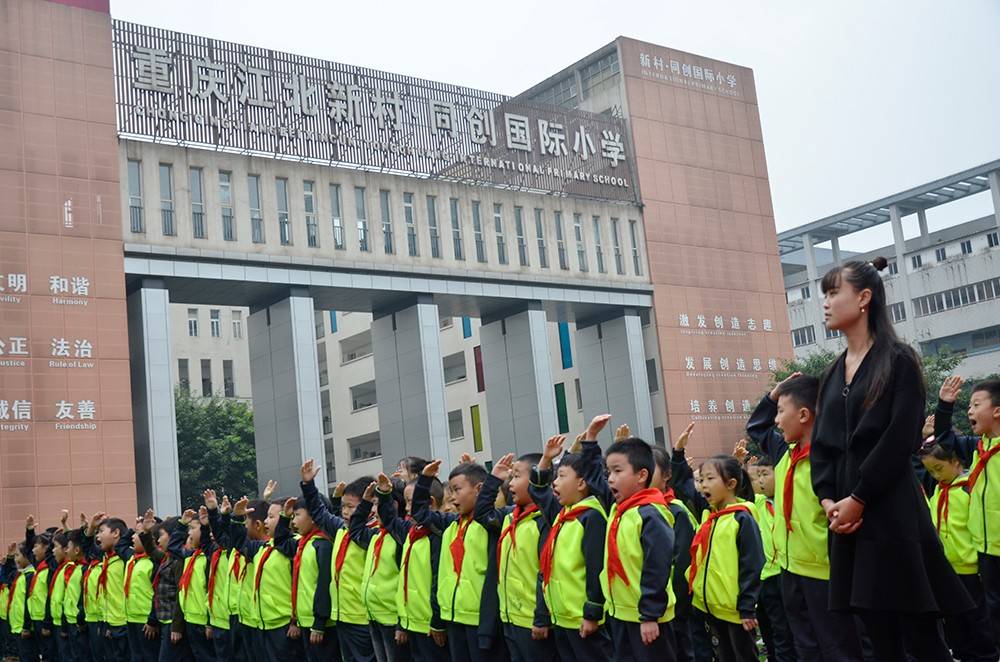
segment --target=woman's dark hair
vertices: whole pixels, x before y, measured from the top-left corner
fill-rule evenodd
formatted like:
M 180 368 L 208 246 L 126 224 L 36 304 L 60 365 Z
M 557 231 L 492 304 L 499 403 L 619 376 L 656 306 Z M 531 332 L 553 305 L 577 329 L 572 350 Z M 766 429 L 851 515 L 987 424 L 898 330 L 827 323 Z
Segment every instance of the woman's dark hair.
M 701 466 L 711 465 L 725 482 L 735 479 L 737 482 L 735 490 L 736 496 L 743 500 L 753 502 L 755 498 L 751 480 L 749 475 L 737 459 L 731 455 L 719 454 L 706 459 Z
M 831 290 L 840 288 L 845 281 L 858 293 L 868 288 L 871 292 L 871 299 L 868 305 L 868 330 L 873 342 L 870 352 L 872 365 L 864 407 L 869 409 L 885 392 L 890 382 L 893 363 L 898 352 L 915 364 L 918 374 L 922 374 L 921 362 L 912 347 L 900 341 L 896 334 L 889 314 L 884 284 L 879 272 L 888 266 L 887 258 L 879 256 L 869 262 L 849 261 L 828 271 L 821 280 L 821 289 L 824 294 Z M 820 386 L 821 392 L 836 363 L 834 361 L 823 375 Z M 926 394 L 924 382 L 920 380 L 919 388 L 925 400 Z

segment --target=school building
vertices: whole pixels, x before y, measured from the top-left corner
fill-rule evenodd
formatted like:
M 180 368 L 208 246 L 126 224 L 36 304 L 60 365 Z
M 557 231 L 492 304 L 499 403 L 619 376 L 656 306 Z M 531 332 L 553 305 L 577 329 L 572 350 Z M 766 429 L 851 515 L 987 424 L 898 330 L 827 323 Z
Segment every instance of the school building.
M 692 418 L 700 422 L 697 454 L 727 449 L 778 363 L 792 354 L 753 74 L 744 67 L 620 36 L 523 93 L 511 96 L 118 21 L 103 0 L 0 0 L 0 443 L 0 508 L 4 533 L 13 534 L 28 511 L 50 521 L 61 509 L 128 513 L 149 505 L 170 513 L 179 509 L 173 389 L 247 399 L 253 405 L 259 476 L 294 486 L 302 459 L 323 456 L 326 481 L 392 468 L 402 455 L 441 457 L 450 465 L 466 450 L 483 458 L 534 451 L 550 434 L 581 429 L 586 413 L 610 411 L 642 437 L 662 443 Z

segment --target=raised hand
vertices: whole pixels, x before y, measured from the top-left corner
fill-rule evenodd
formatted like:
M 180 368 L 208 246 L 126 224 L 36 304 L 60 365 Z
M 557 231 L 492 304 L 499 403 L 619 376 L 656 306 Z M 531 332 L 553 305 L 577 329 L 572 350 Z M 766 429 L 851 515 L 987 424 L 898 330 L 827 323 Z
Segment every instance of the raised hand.
M 508 453 L 495 463 L 491 472 L 493 476 L 503 481 L 507 480 L 512 471 L 514 460 L 514 453 Z
M 377 484 L 376 481 L 372 481 L 366 488 L 362 496 L 363 500 L 371 502 L 375 501 L 375 489 Z
M 389 478 L 382 472 L 380 472 L 377 477 L 377 490 L 384 494 L 390 493 L 392 490 L 392 484 Z
M 193 521 L 197 519 L 197 513 L 192 509 L 185 509 L 180 519 L 180 523 L 183 525 L 188 525 Z
M 98 512 L 93 515 L 89 521 L 87 530 L 88 536 L 92 536 L 99 526 L 104 520 L 107 516 L 105 512 Z
M 344 481 L 340 481 L 335 487 L 333 494 L 334 498 L 342 498 L 345 492 L 346 488 L 346 484 Z
M 933 414 L 926 417 L 922 430 L 922 438 L 926 440 L 928 438 L 934 434 L 935 420 L 935 415 Z
M 217 496 L 215 490 L 211 489 L 206 489 L 203 493 L 203 498 L 205 506 L 210 510 L 216 510 L 219 506 Z
M 459 464 L 474 463 L 475 461 L 475 457 L 465 451 L 460 457 Z
M 940 400 L 950 403 L 954 403 L 960 394 L 963 378 L 957 375 L 952 375 L 945 379 L 940 389 L 939 394 Z
M 677 450 L 684 450 L 694 429 L 694 422 L 690 422 L 684 431 L 680 434 L 675 442 L 674 449 Z
M 614 441 L 622 441 L 631 437 L 631 432 L 630 428 L 628 424 L 621 424 L 616 430 L 614 436 Z
M 563 451 L 565 439 L 565 435 L 556 435 L 549 438 L 543 447 L 542 457 L 538 464 L 539 470 L 546 470 L 550 469 L 555 458 L 559 456 Z
M 156 523 L 155 514 L 152 508 L 148 508 L 145 512 L 141 520 L 141 530 L 149 534 L 151 532 Z
M 11 542 L 8 546 L 7 551 L 7 555 L 8 557 L 12 557 L 15 553 L 17 548 L 17 543 L 15 542 Z
M 33 514 L 29 514 L 25 519 L 25 530 L 34 530 L 35 526 L 35 519 Z
M 742 438 L 735 444 L 732 454 L 741 464 L 745 464 L 749 455 L 749 451 L 747 448 L 747 440 Z
M 424 467 L 422 471 L 422 475 L 430 477 L 434 477 L 438 475 L 442 461 L 441 459 L 435 459 Z
M 253 512 L 253 508 L 248 508 L 249 500 L 247 496 L 243 496 L 233 505 L 233 517 L 242 517 L 251 512 Z
M 292 518 L 297 502 L 297 498 L 291 497 L 284 502 L 283 507 L 283 514 L 288 518 Z
M 59 531 L 64 532 L 68 530 L 69 511 L 65 509 L 61 510 L 60 526 Z
M 220 506 L 220 514 L 224 515 L 232 513 L 232 505 L 228 496 L 224 494 L 222 502 Z
M 301 468 L 301 477 L 302 481 L 307 483 L 313 481 L 319 473 L 319 468 L 311 457 L 304 462 Z
M 602 430 L 605 428 L 612 418 L 610 414 L 604 414 L 594 417 L 588 426 L 583 441 L 595 441 Z
M 796 371 L 789 375 L 784 379 L 780 382 L 776 384 L 769 394 L 769 398 L 776 403 L 778 397 L 777 393 L 780 387 L 787 382 L 802 375 L 802 372 Z
M 203 505 L 199 507 L 198 514 L 198 519 L 199 523 L 203 526 L 209 526 L 208 510 L 206 506 Z
M 577 435 L 572 446 L 571 445 L 569 453 L 578 454 L 582 451 L 582 444 L 586 436 L 586 432 L 582 432 Z
M 276 491 L 278 487 L 277 481 L 271 480 L 269 479 L 266 485 L 262 494 L 261 499 L 269 502 Z M 317 471 L 318 474 L 318 468 Z

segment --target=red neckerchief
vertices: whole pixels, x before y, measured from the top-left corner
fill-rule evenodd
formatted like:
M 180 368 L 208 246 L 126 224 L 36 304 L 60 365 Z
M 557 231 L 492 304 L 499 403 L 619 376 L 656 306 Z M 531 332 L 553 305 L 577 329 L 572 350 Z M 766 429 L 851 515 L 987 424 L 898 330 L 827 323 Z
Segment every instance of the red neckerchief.
M 183 591 L 186 597 L 189 590 L 197 559 L 204 554 L 202 550 L 199 546 L 188 560 L 188 564 L 184 568 L 182 575 L 178 583 L 178 590 Z
M 564 524 L 567 522 L 576 520 L 586 512 L 592 509 L 588 506 L 577 506 L 569 509 L 564 507 L 560 512 L 546 539 L 539 557 L 539 567 L 542 574 L 543 581 L 543 585 L 547 586 L 550 580 L 552 570 L 554 555 L 554 548 L 559 532 Z
M 96 592 L 96 596 L 100 596 L 101 592 L 107 590 L 108 576 L 108 571 L 111 560 L 117 557 L 116 552 L 107 552 L 105 555 L 102 566 L 101 572 L 98 579 L 98 587 Z
M 672 503 L 676 500 L 676 496 L 673 487 L 669 488 L 663 493 L 664 499 L 667 505 Z
M 66 567 L 64 575 L 64 586 L 68 586 L 71 580 L 72 576 L 76 569 L 77 563 L 70 561 L 65 562 L 70 566 Z
M 710 514 L 706 521 L 702 524 L 693 538 L 690 550 L 691 558 L 689 570 L 689 593 L 693 591 L 693 587 L 699 563 L 699 552 L 704 554 L 707 550 L 713 528 L 716 520 L 725 515 L 734 513 L 741 511 L 750 512 L 749 508 L 743 504 L 736 504 Z
M 449 550 L 452 556 L 453 565 L 453 569 L 456 575 L 456 585 L 458 585 L 461 575 L 464 560 L 465 548 L 464 540 L 466 532 L 473 519 L 472 516 L 463 516 L 456 522 L 457 528 L 456 536 L 449 546 Z
M 538 506 L 533 503 L 524 509 L 519 505 L 515 505 L 512 512 L 511 521 L 509 525 L 503 529 L 497 543 L 497 564 L 499 569 L 501 559 L 501 551 L 504 538 L 509 534 L 511 539 L 510 547 L 512 552 L 516 549 L 516 529 L 520 522 L 539 510 Z
M 976 465 L 972 470 L 967 481 L 969 493 L 973 490 L 980 474 L 984 471 L 989 460 L 1000 451 L 1000 443 L 996 444 L 988 451 L 984 449 L 983 438 L 978 441 L 977 450 L 978 457 Z
M 938 533 L 940 534 L 942 523 L 948 519 L 949 509 L 949 496 L 951 488 L 959 487 L 963 487 L 968 483 L 968 479 L 957 479 L 950 483 L 942 481 L 938 483 L 940 493 L 938 498 L 937 509 L 937 519 L 936 528 Z
M 257 566 L 255 572 L 255 581 L 254 585 L 255 591 L 259 594 L 260 585 L 264 568 L 265 565 L 269 557 L 274 550 L 273 545 L 269 545 L 265 549 Z
M 39 576 L 42 571 L 48 569 L 47 561 L 42 561 L 36 568 L 28 587 L 28 596 L 30 597 L 33 593 Z
M 769 514 L 773 517 L 775 513 L 773 502 L 769 499 L 765 499 L 765 506 Z
M 783 489 L 783 515 L 786 526 L 786 531 L 791 532 L 793 529 L 791 522 L 794 496 L 794 474 L 797 464 L 809 457 L 811 443 L 799 443 L 790 453 L 790 464 L 784 480 Z
M 244 563 L 241 569 L 241 562 L 242 556 L 240 552 L 234 549 L 232 552 L 232 564 L 231 571 L 234 578 L 239 582 L 243 580 L 247 569 L 247 564 Z
M 335 559 L 335 581 L 339 587 L 340 574 L 346 558 L 350 542 L 350 537 L 349 532 L 345 531 L 339 545 Z
M 216 549 L 211 558 L 210 562 L 209 577 L 207 589 L 207 594 L 209 609 L 213 607 L 215 583 L 217 576 L 218 565 L 224 551 L 221 547 Z
M 297 613 L 297 591 L 299 580 L 302 558 L 305 547 L 313 538 L 319 537 L 324 539 L 328 538 L 317 527 L 299 539 L 297 549 L 293 561 L 291 593 L 292 613 L 293 619 Z
M 98 565 L 99 561 L 95 560 L 91 560 L 89 563 L 87 568 L 84 572 L 82 580 L 82 588 L 84 600 L 84 607 L 86 611 L 88 600 L 88 589 L 90 577 L 94 568 Z
M 48 595 L 51 596 L 53 590 L 55 585 L 55 580 L 59 578 L 60 575 L 69 562 L 68 560 L 63 560 L 65 561 L 60 562 L 56 568 L 54 573 L 50 573 L 50 580 L 48 583 Z
M 124 585 L 124 593 L 126 600 L 129 596 L 132 577 L 135 565 L 141 560 L 147 556 L 145 553 L 136 553 L 130 560 L 127 567 Z
M 378 535 L 374 542 L 373 557 L 373 562 L 371 576 L 375 574 L 379 564 L 383 545 L 388 532 L 386 528 L 380 526 Z
M 667 505 L 663 493 L 654 488 L 647 488 L 637 492 L 619 504 L 609 526 L 607 540 L 607 577 L 609 594 L 614 578 L 619 577 L 628 587 L 630 583 L 620 558 L 617 537 L 620 520 L 624 513 L 633 508 L 653 504 Z
M 403 557 L 402 562 L 404 597 L 404 602 L 408 602 L 408 582 L 409 560 L 410 554 L 414 545 L 421 539 L 428 537 L 430 534 L 430 529 L 419 525 L 416 525 L 411 527 L 408 533 L 408 538 L 409 544 Z
M 18 581 L 23 573 L 19 571 L 15 574 L 14 579 L 10 586 L 9 591 L 7 598 L 7 613 L 9 614 L 10 609 Z

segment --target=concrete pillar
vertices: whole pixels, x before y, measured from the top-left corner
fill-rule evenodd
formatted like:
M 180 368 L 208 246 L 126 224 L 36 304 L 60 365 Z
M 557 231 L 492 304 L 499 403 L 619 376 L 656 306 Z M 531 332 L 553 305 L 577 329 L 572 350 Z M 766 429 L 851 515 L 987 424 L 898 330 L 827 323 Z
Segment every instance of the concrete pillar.
M 578 364 L 584 409 L 590 415 L 606 412 L 613 415 L 612 424 L 602 433 L 601 444 L 606 446 L 612 441 L 612 429 L 623 423 L 627 423 L 635 436 L 640 437 L 652 444 L 654 440 L 653 422 L 641 321 L 636 311 L 628 310 L 622 315 L 599 322 L 578 322 L 576 335 Z
M 929 235 L 925 209 L 918 209 L 917 212 L 918 221 L 920 236 L 925 245 Z
M 902 215 L 898 206 L 892 204 L 889 208 L 898 272 L 897 286 L 900 288 L 901 300 L 905 302 L 906 315 L 907 319 L 896 327 L 902 336 L 912 339 L 914 335 L 914 315 L 912 299 L 910 292 L 908 265 L 905 260 L 905 240 L 901 220 Z
M 498 317 L 485 317 L 480 332 L 492 457 L 499 457 L 508 452 L 518 455 L 529 452 L 538 452 L 544 439 L 559 432 L 545 314 L 537 302 L 529 302 L 525 308 L 516 309 Z
M 840 251 L 839 238 L 834 236 L 831 240 L 832 251 L 832 255 L 834 264 L 838 266 L 842 264 L 842 260 Z
M 280 494 L 294 493 L 300 480 L 299 469 L 304 459 L 313 458 L 319 464 L 320 470 L 315 482 L 324 488 L 327 484 L 315 333 L 313 300 L 305 289 L 293 288 L 288 297 L 261 308 L 252 307 L 248 322 L 248 334 L 258 479 L 261 488 L 268 479 L 278 480 Z
M 903 265 L 905 254 L 905 240 L 901 220 L 902 215 L 897 205 L 891 205 L 889 208 L 891 225 L 897 262 L 899 265 Z
M 991 194 L 994 210 L 995 224 L 1000 228 L 1000 171 L 994 171 L 989 173 L 988 178 L 990 185 Z
M 375 312 L 371 328 L 381 448 L 384 470 L 391 474 L 400 459 L 410 455 L 431 459 L 443 459 L 442 476 L 446 476 L 453 463 L 449 453 L 449 436 L 445 398 L 443 366 L 440 345 L 440 322 L 438 308 L 428 296 L 394 309 Z
M 810 288 L 818 278 L 817 267 L 814 246 L 811 235 L 807 233 L 803 235 L 803 249 L 805 253 L 807 272 Z
M 127 302 L 136 476 L 137 504 L 140 512 L 151 506 L 157 513 L 179 513 L 181 507 L 174 394 L 172 375 L 174 368 L 171 350 L 169 323 L 169 293 L 162 281 L 151 279 L 142 281 L 139 289 L 128 295 Z

